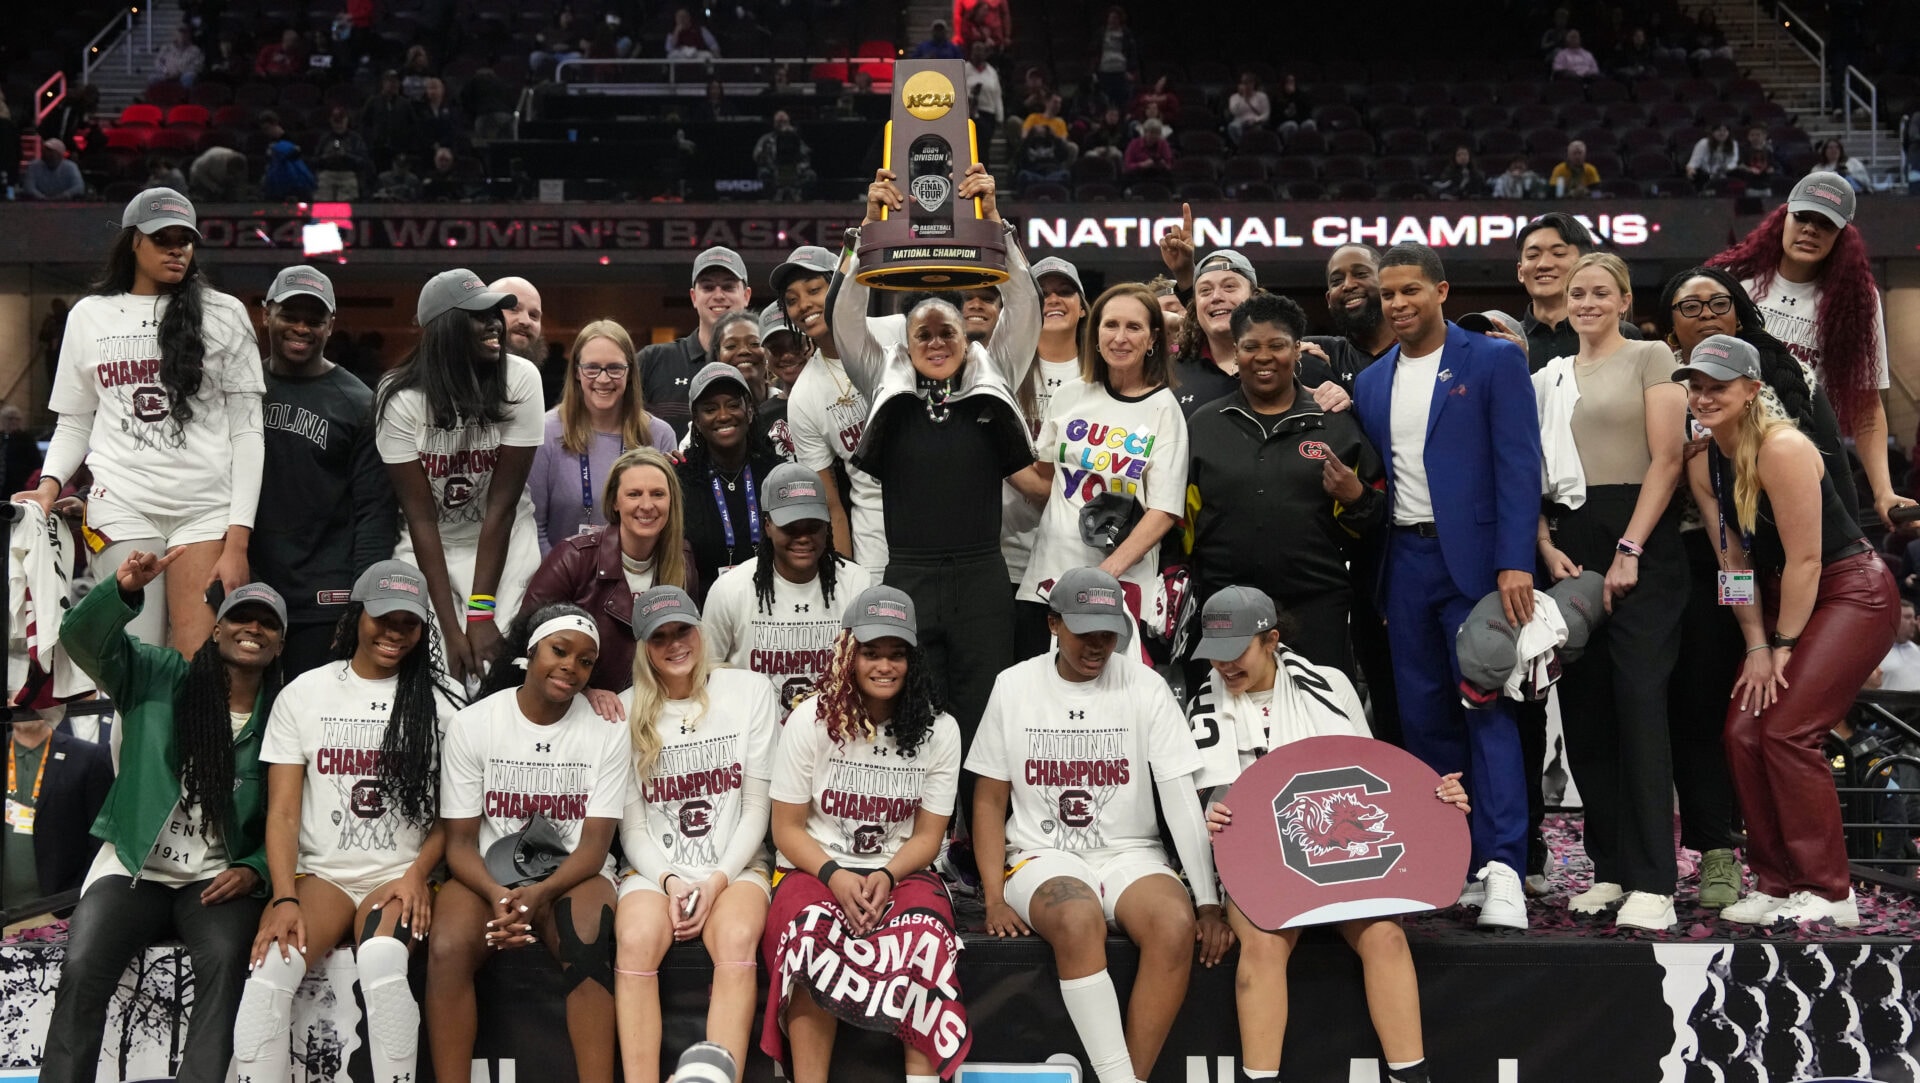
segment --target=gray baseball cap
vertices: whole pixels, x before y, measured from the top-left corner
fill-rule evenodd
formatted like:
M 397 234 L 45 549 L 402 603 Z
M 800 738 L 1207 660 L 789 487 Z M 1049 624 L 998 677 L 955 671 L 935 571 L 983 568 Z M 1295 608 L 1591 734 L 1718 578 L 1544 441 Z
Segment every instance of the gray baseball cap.
M 1235 249 L 1220 249 L 1212 252 L 1195 265 L 1194 274 L 1195 281 L 1204 274 L 1217 270 L 1226 269 L 1237 272 L 1247 279 L 1250 286 L 1258 287 L 1257 275 L 1249 259 Z
M 1230 586 L 1217 592 L 1206 602 L 1201 614 L 1200 636 L 1192 655 L 1196 660 L 1229 661 L 1242 656 L 1256 637 L 1277 626 L 1276 606 L 1269 596 L 1255 587 Z
M 797 335 L 801 334 L 789 325 L 781 304 L 777 300 L 764 307 L 760 314 L 760 335 L 763 346 L 771 335 L 784 333 Z
M 635 596 L 632 622 L 636 640 L 644 642 L 656 631 L 669 624 L 698 624 L 700 619 L 698 607 L 688 593 L 677 586 L 659 585 Z
M 216 613 L 217 619 L 227 619 L 236 608 L 249 605 L 263 606 L 270 610 L 283 631 L 287 626 L 288 620 L 287 609 L 283 598 L 275 589 L 265 583 L 256 582 L 246 584 L 226 594 Z
M 128 202 L 123 212 L 122 227 L 136 227 L 144 234 L 151 235 L 164 229 L 175 226 L 186 228 L 200 239 L 195 209 L 188 198 L 176 190 L 165 187 L 145 189 Z
M 357 579 L 349 600 L 362 603 L 367 613 L 377 617 L 400 611 L 411 613 L 424 622 L 429 619 L 427 583 L 418 568 L 404 560 L 388 559 L 371 564 Z
M 902 590 L 885 584 L 872 587 L 855 597 L 843 614 L 842 624 L 861 644 L 888 637 L 901 639 L 911 646 L 918 646 L 916 609 L 911 598 Z
M 1483 692 L 1497 693 L 1506 683 L 1518 662 L 1516 629 L 1507 621 L 1500 593 L 1496 591 L 1485 596 L 1476 604 L 1456 633 L 1456 650 L 1463 683 Z
M 1077 269 L 1073 263 L 1059 257 L 1047 257 L 1032 264 L 1030 270 L 1036 285 L 1047 275 L 1057 275 L 1069 279 L 1084 300 L 1085 289 Z
M 788 283 L 795 277 L 805 274 L 832 275 L 836 267 L 836 260 L 833 254 L 821 246 L 807 245 L 795 248 L 784 262 L 777 266 L 770 275 L 770 284 L 776 296 L 783 294 Z
M 715 246 L 704 250 L 696 256 L 693 266 L 691 282 L 696 284 L 703 271 L 712 268 L 725 269 L 743 282 L 748 280 L 747 270 L 743 260 L 735 250 L 721 246 Z
M 1121 644 L 1125 644 L 1131 635 L 1134 621 L 1126 605 L 1124 593 L 1117 579 L 1095 566 L 1069 569 L 1056 581 L 1049 594 L 1049 607 L 1059 615 L 1070 631 L 1080 635 L 1102 632 L 1113 632 L 1119 635 Z
M 1607 620 L 1604 605 L 1604 576 L 1596 570 L 1587 569 L 1577 576 L 1561 580 L 1544 593 L 1554 599 L 1567 628 L 1567 638 L 1561 649 L 1563 660 L 1572 660 L 1583 650 L 1594 630 Z
M 829 521 L 829 508 L 818 474 L 798 463 L 782 463 L 769 473 L 762 485 L 759 500 L 762 508 L 774 524 L 783 527 L 801 520 Z
M 1846 179 L 1831 171 L 1816 171 L 1804 176 L 1792 189 L 1787 204 L 1788 212 L 1818 211 L 1841 230 L 1845 228 L 1853 221 L 1857 207 L 1856 193 Z
M 1744 377 L 1758 381 L 1762 379 L 1761 363 L 1756 348 L 1740 338 L 1716 333 L 1697 344 L 1689 356 L 1687 363 L 1673 370 L 1672 379 L 1676 382 L 1683 382 L 1696 373 L 1717 380 L 1731 380 Z
M 1525 340 L 1526 336 L 1524 326 L 1519 320 L 1501 310 L 1489 310 L 1482 312 L 1468 313 L 1460 317 L 1455 323 L 1464 330 L 1485 334 L 1497 329 Z
M 303 264 L 282 269 L 275 277 L 266 296 L 266 300 L 271 303 L 279 303 L 294 295 L 308 295 L 319 299 L 330 313 L 337 311 L 334 288 L 329 278 L 320 271 Z
M 517 308 L 518 301 L 512 294 L 488 290 L 485 283 L 473 271 L 463 268 L 455 268 L 436 274 L 423 287 L 418 300 L 416 322 L 422 328 L 440 316 L 455 309 L 477 312 Z
M 716 361 L 703 365 L 691 380 L 688 391 L 688 404 L 696 403 L 715 385 L 723 381 L 730 381 L 738 386 L 742 395 L 751 401 L 751 389 L 746 379 L 734 365 Z

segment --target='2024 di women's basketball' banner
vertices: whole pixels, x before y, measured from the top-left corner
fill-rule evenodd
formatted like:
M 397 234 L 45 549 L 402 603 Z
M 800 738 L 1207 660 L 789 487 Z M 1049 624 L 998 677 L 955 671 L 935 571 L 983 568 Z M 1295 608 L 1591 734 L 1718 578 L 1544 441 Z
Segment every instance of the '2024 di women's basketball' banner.
M 1320 736 L 1292 742 L 1257 759 L 1232 786 L 1224 802 L 1234 813 L 1231 825 L 1213 837 L 1216 864 L 1227 891 L 1253 923 L 1270 930 L 1443 908 L 1457 901 L 1471 855 L 1467 817 L 1434 796 L 1440 777 L 1414 756 L 1385 742 L 1354 736 Z

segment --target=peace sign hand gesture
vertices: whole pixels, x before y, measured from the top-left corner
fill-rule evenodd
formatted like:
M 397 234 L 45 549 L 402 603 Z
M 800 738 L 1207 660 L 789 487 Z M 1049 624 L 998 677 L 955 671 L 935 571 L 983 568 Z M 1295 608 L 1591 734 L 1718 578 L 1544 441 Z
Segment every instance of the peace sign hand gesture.
M 165 572 L 170 565 L 184 552 L 184 547 L 177 546 L 170 549 L 162 556 L 135 550 L 129 555 L 116 571 L 116 579 L 121 591 L 130 594 L 139 594 L 155 579 Z

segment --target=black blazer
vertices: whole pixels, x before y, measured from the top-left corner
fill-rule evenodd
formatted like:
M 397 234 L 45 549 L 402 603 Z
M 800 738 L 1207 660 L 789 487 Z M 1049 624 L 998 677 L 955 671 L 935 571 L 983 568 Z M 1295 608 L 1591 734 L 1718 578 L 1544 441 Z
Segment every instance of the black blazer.
M 101 843 L 90 831 L 103 806 L 114 777 L 109 749 L 57 729 L 49 739 L 46 766 L 36 811 L 34 839 L 35 864 L 42 893 L 48 895 L 80 887 Z M 9 833 L 0 832 L 0 848 L 5 846 Z M 11 733 L 5 733 L 0 739 L 11 742 Z

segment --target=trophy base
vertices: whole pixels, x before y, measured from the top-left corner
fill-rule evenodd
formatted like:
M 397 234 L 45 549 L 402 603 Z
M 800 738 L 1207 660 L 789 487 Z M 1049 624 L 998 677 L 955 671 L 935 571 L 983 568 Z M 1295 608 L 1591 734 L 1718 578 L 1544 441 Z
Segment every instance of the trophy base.
M 866 268 L 856 275 L 857 281 L 871 288 L 900 291 L 938 291 L 970 289 L 998 285 L 1010 277 L 1004 265 L 1006 251 L 997 245 L 963 244 L 940 242 L 878 243 L 860 246 L 860 261 Z

